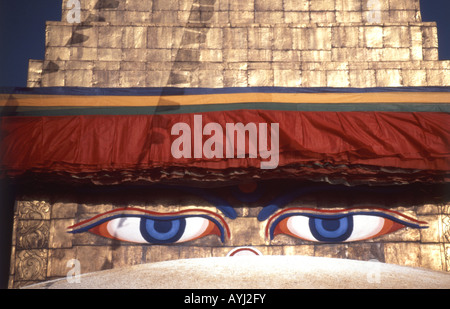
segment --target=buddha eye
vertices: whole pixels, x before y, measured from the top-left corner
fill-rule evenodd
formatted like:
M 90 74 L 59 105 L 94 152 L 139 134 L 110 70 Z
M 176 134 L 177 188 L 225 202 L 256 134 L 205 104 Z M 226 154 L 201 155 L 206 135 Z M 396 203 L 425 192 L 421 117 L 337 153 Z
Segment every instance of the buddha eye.
M 276 235 L 283 234 L 308 241 L 319 242 L 351 242 L 371 239 L 394 232 L 405 227 L 418 228 L 426 228 L 426 222 L 422 222 L 393 211 L 377 209 L 360 209 L 342 210 L 338 211 L 334 210 L 322 210 L 295 208 L 291 208 L 285 210 L 280 213 L 273 216 L 269 221 L 266 231 L 266 235 L 273 239 Z
M 122 208 L 99 215 L 70 227 L 70 233 L 77 233 L 90 232 L 97 235 L 112 239 L 129 242 L 144 244 L 169 244 L 186 242 L 205 237 L 209 235 L 218 235 L 223 243 L 225 240 L 225 233 L 229 238 L 229 229 L 222 217 L 215 213 L 204 210 L 187 210 L 182 212 L 172 213 L 159 213 L 147 211 L 141 209 L 127 208 Z

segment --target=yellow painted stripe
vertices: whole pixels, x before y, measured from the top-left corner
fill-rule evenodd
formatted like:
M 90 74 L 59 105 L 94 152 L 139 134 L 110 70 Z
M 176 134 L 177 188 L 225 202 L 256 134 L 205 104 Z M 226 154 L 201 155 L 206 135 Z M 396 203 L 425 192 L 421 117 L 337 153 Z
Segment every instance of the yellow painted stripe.
M 175 96 L 80 96 L 58 95 L 8 95 L 0 94 L 0 106 L 37 106 L 80 107 L 103 107 L 107 106 L 116 107 L 124 106 L 129 107 L 180 105 L 228 104 L 239 103 L 273 102 L 280 103 L 334 103 L 338 104 L 349 103 L 450 103 L 450 92 L 405 92 L 385 93 L 380 93 L 268 93 L 248 93 L 226 94 L 187 95 Z

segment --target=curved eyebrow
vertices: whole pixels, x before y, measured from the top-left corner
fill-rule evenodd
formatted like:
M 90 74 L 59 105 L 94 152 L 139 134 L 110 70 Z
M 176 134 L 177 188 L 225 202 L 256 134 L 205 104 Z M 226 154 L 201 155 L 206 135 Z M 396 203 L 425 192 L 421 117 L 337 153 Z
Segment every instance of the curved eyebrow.
M 266 206 L 261 210 L 257 217 L 259 221 L 264 221 L 268 219 L 271 215 L 284 206 L 290 202 L 301 196 L 305 194 L 324 190 L 328 190 L 322 187 L 309 187 L 307 188 L 303 188 L 295 189 L 285 194 L 279 196 L 274 199 Z
M 366 188 L 344 187 L 340 186 L 336 187 L 330 187 L 312 186 L 314 187 L 298 188 L 294 189 L 286 193 L 275 198 L 266 206 L 260 211 L 257 217 L 259 221 L 264 221 L 268 219 L 271 215 L 289 203 L 293 201 L 301 196 L 309 193 L 313 193 L 322 191 L 345 192 L 363 192 L 372 193 L 376 192 L 391 193 L 399 193 L 408 190 L 404 188 Z
M 268 225 L 275 218 L 283 215 L 290 212 L 295 211 L 295 214 L 300 214 L 311 215 L 315 217 L 328 218 L 339 217 L 343 214 L 352 214 L 359 215 L 363 214 L 370 215 L 375 215 L 391 219 L 392 220 L 403 223 L 408 223 L 412 226 L 416 228 L 428 228 L 422 225 L 428 224 L 424 221 L 420 221 L 394 210 L 386 209 L 378 207 L 357 207 L 342 209 L 321 209 L 313 208 L 293 207 L 291 208 L 287 208 L 275 215 L 269 218 Z

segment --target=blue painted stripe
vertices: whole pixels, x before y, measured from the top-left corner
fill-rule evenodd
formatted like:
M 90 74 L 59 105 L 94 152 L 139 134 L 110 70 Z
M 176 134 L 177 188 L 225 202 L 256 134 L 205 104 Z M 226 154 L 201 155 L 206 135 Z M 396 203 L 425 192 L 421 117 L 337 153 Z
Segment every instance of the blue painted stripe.
M 394 93 L 399 92 L 450 92 L 450 87 L 445 86 L 439 87 L 385 87 L 363 88 L 341 88 L 319 87 L 304 88 L 286 87 L 239 87 L 217 88 L 178 88 L 174 87 L 152 88 L 95 88 L 73 87 L 48 87 L 36 88 L 14 87 L 0 87 L 0 94 L 46 95 L 71 95 L 108 96 L 157 96 L 217 94 L 250 93 L 381 93 L 390 92 Z

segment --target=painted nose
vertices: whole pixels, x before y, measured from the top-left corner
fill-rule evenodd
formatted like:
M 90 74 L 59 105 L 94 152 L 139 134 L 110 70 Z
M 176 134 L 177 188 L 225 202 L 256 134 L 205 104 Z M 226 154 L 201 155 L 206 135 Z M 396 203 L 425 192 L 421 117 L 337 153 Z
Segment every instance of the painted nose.
M 239 248 L 235 248 L 228 253 L 227 256 L 228 257 L 243 256 L 260 256 L 264 255 L 257 249 L 252 247 L 237 247 Z

